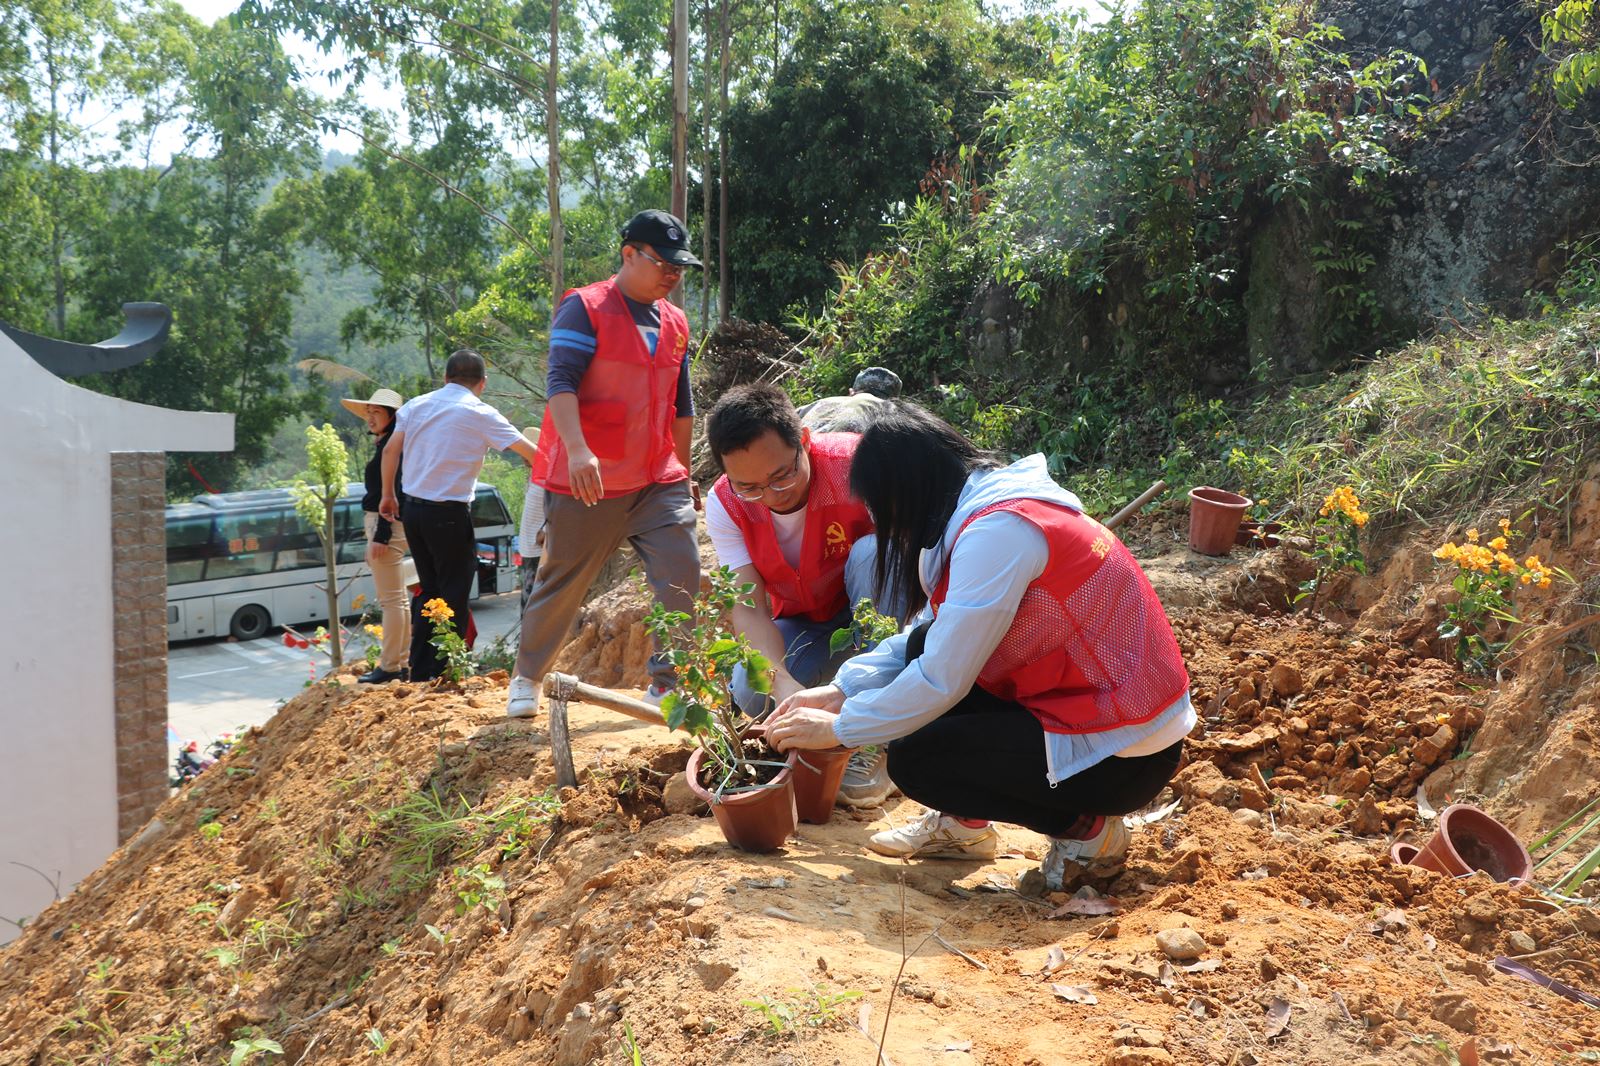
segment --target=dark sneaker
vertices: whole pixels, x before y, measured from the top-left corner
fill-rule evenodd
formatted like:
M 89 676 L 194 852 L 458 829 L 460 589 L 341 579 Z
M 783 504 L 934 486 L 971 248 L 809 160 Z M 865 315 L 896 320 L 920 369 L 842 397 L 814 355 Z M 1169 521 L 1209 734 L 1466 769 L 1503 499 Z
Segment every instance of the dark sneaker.
M 359 683 L 376 684 L 382 684 L 403 679 L 405 675 L 405 670 L 391 671 L 385 670 L 380 667 L 376 667 L 358 678 Z

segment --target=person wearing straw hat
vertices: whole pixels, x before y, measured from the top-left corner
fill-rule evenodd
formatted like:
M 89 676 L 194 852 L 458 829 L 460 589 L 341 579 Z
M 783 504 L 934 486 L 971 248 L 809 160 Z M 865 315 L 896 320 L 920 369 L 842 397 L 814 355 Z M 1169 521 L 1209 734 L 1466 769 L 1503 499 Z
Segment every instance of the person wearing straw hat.
M 366 401 L 343 399 L 340 403 L 366 422 L 369 431 L 376 441 L 375 450 L 364 471 L 365 492 L 362 501 L 364 527 L 367 543 L 366 560 L 372 572 L 381 611 L 381 654 L 377 665 L 358 680 L 379 685 L 403 677 L 410 641 L 410 617 L 404 563 L 408 547 L 404 527 L 383 517 L 379 512 L 382 495 L 382 456 L 394 432 L 397 411 L 404 399 L 394 390 L 380 388 Z M 400 472 L 396 471 L 396 494 L 403 500 Z

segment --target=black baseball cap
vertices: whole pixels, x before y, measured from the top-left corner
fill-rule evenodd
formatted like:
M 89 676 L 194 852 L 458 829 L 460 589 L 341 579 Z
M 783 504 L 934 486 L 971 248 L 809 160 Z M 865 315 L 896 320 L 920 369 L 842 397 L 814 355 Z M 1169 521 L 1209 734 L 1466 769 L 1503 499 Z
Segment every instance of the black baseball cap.
M 703 264 L 690 250 L 689 235 L 685 224 L 672 214 L 660 210 L 650 209 L 635 214 L 622 228 L 621 235 L 623 242 L 635 242 L 649 245 L 662 260 L 676 265 L 702 268 Z

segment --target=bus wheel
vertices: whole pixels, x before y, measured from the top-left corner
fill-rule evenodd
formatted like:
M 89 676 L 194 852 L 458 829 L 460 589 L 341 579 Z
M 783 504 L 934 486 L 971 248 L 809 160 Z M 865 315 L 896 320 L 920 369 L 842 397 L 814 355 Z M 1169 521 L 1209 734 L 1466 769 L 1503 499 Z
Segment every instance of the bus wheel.
M 231 635 L 238 640 L 247 641 L 256 639 L 264 635 L 270 626 L 270 615 L 264 607 L 252 603 L 239 608 L 233 615 L 229 626 Z

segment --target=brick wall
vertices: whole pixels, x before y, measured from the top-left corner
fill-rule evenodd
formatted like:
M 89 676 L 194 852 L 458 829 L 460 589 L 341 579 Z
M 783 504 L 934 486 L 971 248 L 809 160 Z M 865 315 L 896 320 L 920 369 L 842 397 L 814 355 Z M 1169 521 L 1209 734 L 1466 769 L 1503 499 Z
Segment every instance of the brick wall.
M 165 508 L 165 455 L 159 452 L 112 452 L 111 457 L 112 565 L 115 669 L 115 713 L 119 842 L 128 838 L 145 823 L 168 794 L 166 759 L 167 686 Z

